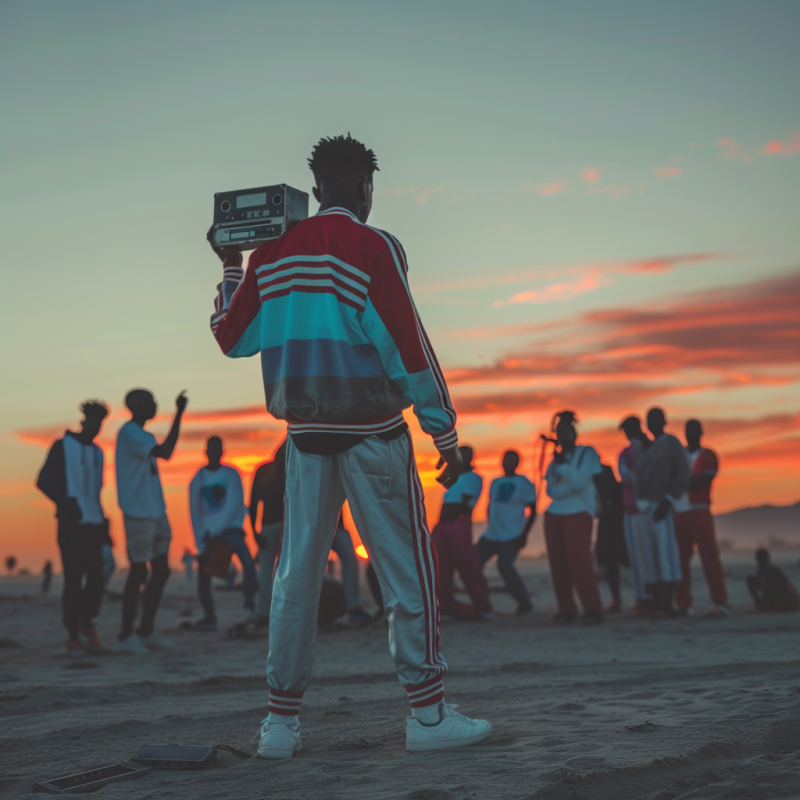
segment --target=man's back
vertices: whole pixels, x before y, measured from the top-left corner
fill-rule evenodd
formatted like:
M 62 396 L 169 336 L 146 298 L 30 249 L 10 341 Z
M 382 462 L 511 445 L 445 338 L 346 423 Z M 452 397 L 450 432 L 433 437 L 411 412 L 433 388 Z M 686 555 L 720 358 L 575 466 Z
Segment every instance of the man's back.
M 456 420 L 440 370 L 421 325 L 407 287 L 405 255 L 394 237 L 365 225 L 346 209 L 332 208 L 300 223 L 279 239 L 262 246 L 252 254 L 248 270 L 240 287 L 222 287 L 219 312 L 212 317 L 212 328 L 223 350 L 231 357 L 248 356 L 260 351 L 267 407 L 272 415 L 289 421 L 292 434 L 320 431 L 347 433 L 381 433 L 403 424 L 402 410 L 413 403 L 424 430 L 432 434 L 438 446 L 443 446 Z M 230 309 L 224 308 L 226 294 L 234 288 Z M 232 268 L 226 268 L 226 281 L 233 276 Z

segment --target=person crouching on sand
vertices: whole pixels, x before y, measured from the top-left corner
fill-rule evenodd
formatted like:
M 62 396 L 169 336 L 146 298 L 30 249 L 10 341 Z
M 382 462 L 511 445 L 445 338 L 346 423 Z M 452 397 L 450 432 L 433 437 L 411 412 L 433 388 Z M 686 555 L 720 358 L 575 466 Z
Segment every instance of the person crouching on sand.
M 319 140 L 309 160 L 319 212 L 251 253 L 246 274 L 238 250 L 212 247 L 223 262 L 223 274 L 210 326 L 223 352 L 230 357 L 248 357 L 260 352 L 267 411 L 288 423 L 285 507 L 281 550 L 273 589 L 268 660 L 269 712 L 260 729 L 259 757 L 288 759 L 301 747 L 299 717 L 303 696 L 311 678 L 318 606 L 318 598 L 340 510 L 346 498 L 380 580 L 390 632 L 390 649 L 413 711 L 407 722 L 406 744 L 409 750 L 430 750 L 474 744 L 490 736 L 491 724 L 463 716 L 444 703 L 444 677 L 448 666 L 440 653 L 435 559 L 426 522 L 423 493 L 403 409 L 411 407 L 447 465 L 439 479 L 449 489 L 461 471 L 454 412 L 440 367 L 410 295 L 404 249 L 391 234 L 365 225 L 372 206 L 375 154 L 348 135 Z
M 84 416 L 79 433 L 68 432 L 53 444 L 37 479 L 37 487 L 55 504 L 58 523 L 58 543 L 62 559 L 64 582 L 62 601 L 63 621 L 68 633 L 67 651 L 71 655 L 79 654 L 87 647 L 95 650 L 103 646 L 93 622 L 100 612 L 104 592 L 102 544 L 108 535 L 108 521 L 105 517 L 100 498 L 103 481 L 103 452 L 94 442 L 108 413 L 107 407 L 98 401 L 87 401 L 80 407 Z
M 558 447 L 545 474 L 546 490 L 552 501 L 545 514 L 545 540 L 552 581 L 558 608 L 555 621 L 559 623 L 573 623 L 579 614 L 572 589 L 576 590 L 584 612 L 583 622 L 588 625 L 603 622 L 603 607 L 591 550 L 593 518 L 597 511 L 597 497 L 593 477 L 601 473 L 602 469 L 597 451 L 589 446 L 577 445 L 576 416 L 572 411 L 563 411 L 555 416 L 553 428 L 557 438 Z

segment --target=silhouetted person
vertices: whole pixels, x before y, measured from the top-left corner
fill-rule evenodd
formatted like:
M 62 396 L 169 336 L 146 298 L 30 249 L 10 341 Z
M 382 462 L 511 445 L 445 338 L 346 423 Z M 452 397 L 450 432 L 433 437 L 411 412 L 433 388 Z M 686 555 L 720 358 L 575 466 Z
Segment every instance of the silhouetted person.
M 16 568 L 17 562 L 16 557 L 12 556 L 7 556 L 5 564 L 6 568 L 10 577 Z
M 747 585 L 757 611 L 762 612 L 797 612 L 800 608 L 800 596 L 788 577 L 781 569 L 772 564 L 769 552 L 764 548 L 757 550 L 755 555 L 757 566 L 757 571 L 756 575 L 747 576 Z
M 288 423 L 284 527 L 270 614 L 270 647 L 267 670 L 270 693 L 269 715 L 262 725 L 258 755 L 265 758 L 289 758 L 300 745 L 298 714 L 311 675 L 318 608 L 307 600 L 320 587 L 341 507 L 347 499 L 357 528 L 371 556 L 386 599 L 392 651 L 401 684 L 405 685 L 414 716 L 407 723 L 407 747 L 416 750 L 471 744 L 488 736 L 491 725 L 459 716 L 443 702 L 446 664 L 439 650 L 435 560 L 426 523 L 421 486 L 403 410 L 412 407 L 423 431 L 431 436 L 447 466 L 439 478 L 448 488 L 461 471 L 454 412 L 440 367 L 410 295 L 405 252 L 395 237 L 367 225 L 373 194 L 374 153 L 348 135 L 319 140 L 309 160 L 320 211 L 251 253 L 245 274 L 240 251 L 211 245 L 224 264 L 211 326 L 220 347 L 230 358 L 260 354 L 267 411 Z
M 487 618 L 493 616 L 488 583 L 483 573 L 483 565 L 477 549 L 472 539 L 472 513 L 482 491 L 483 478 L 475 472 L 472 463 L 474 455 L 472 448 L 463 445 L 460 449 L 461 455 L 461 473 L 457 481 L 445 492 L 439 523 L 432 529 L 431 538 L 437 553 L 439 580 L 439 602 L 442 614 L 448 617 L 477 616 Z M 456 570 L 473 605 L 469 610 L 455 599 L 454 577 Z
M 183 391 L 176 399 L 176 411 L 170 431 L 161 445 L 143 426 L 156 415 L 157 405 L 151 392 L 136 388 L 127 394 L 125 402 L 133 418 L 119 430 L 116 446 L 116 467 L 118 502 L 123 511 L 127 550 L 130 566 L 123 593 L 122 608 L 122 622 L 117 648 L 121 652 L 144 654 L 150 649 L 165 649 L 173 646 L 154 629 L 154 621 L 169 574 L 168 556 L 171 534 L 156 459 L 170 460 L 177 443 L 181 420 L 188 401 Z M 142 613 L 138 629 L 134 632 L 140 587 L 145 584 Z M 151 566 L 148 580 L 148 562 Z
M 194 565 L 196 557 L 188 548 L 185 548 L 181 560 L 184 565 L 185 575 L 187 584 L 192 585 L 194 584 Z
M 652 598 L 645 585 L 650 548 L 645 546 L 646 534 L 641 526 L 635 524 L 639 512 L 636 500 L 635 477 L 635 464 L 641 452 L 652 443 L 642 430 L 639 418 L 632 416 L 625 419 L 620 426 L 628 439 L 629 445 L 620 452 L 618 459 L 618 470 L 621 479 L 624 515 L 623 519 L 626 547 L 631 570 L 631 579 L 636 599 L 634 614 L 639 615 L 652 613 Z
M 617 479 L 611 467 L 601 463 L 602 472 L 593 478 L 599 497 L 599 516 L 595 549 L 595 557 L 598 565 L 604 568 L 607 582 L 612 596 L 612 601 L 606 609 L 606 613 L 619 613 L 622 608 L 620 581 L 620 566 L 630 566 L 625 540 L 624 519 L 623 486 Z
M 512 597 L 517 603 L 516 615 L 530 614 L 533 610 L 528 590 L 514 565 L 520 552 L 526 545 L 530 531 L 536 519 L 536 488 L 528 478 L 516 472 L 520 462 L 520 454 L 514 450 L 508 450 L 503 454 L 502 465 L 504 476 L 496 479 L 491 483 L 487 513 L 488 527 L 477 543 L 477 549 L 482 565 L 497 554 L 497 568 Z
M 62 598 L 63 621 L 68 633 L 67 649 L 70 654 L 78 654 L 87 646 L 98 650 L 102 645 L 93 621 L 99 615 L 104 591 L 102 545 L 108 532 L 108 523 L 101 506 L 100 495 L 103 483 L 103 451 L 94 442 L 108 413 L 107 407 L 98 401 L 87 401 L 80 407 L 84 416 L 79 433 L 68 432 L 53 444 L 38 477 L 37 486 L 55 504 L 58 523 L 58 543 L 61 554 L 64 583 Z
M 359 574 L 358 560 L 350 534 L 344 526 L 343 515 L 340 515 L 331 550 L 338 556 L 341 568 L 343 589 L 345 597 L 346 608 L 349 623 L 360 624 L 371 621 L 372 617 L 365 612 L 361 606 L 360 599 Z
M 207 440 L 206 450 L 207 464 L 198 470 L 190 483 L 189 492 L 190 515 L 198 556 L 198 595 L 205 616 L 195 626 L 198 630 L 207 631 L 217 630 L 218 625 L 212 591 L 212 576 L 209 571 L 206 556 L 206 547 L 215 539 L 224 541 L 238 558 L 243 570 L 243 586 L 245 621 L 255 620 L 255 597 L 257 581 L 254 561 L 245 540 L 244 521 L 246 514 L 241 476 L 236 468 L 220 463 L 224 452 L 222 440 L 216 435 Z
M 44 565 L 42 575 L 42 579 L 41 592 L 43 595 L 48 594 L 50 589 L 53 575 L 52 562 L 48 560 Z
M 642 545 L 642 558 L 645 587 L 653 597 L 654 615 L 664 618 L 673 615 L 672 597 L 675 585 L 681 580 L 681 570 L 673 516 L 673 507 L 676 500 L 688 488 L 690 472 L 684 448 L 677 438 L 665 432 L 666 418 L 662 408 L 653 408 L 647 414 L 647 425 L 654 439 L 653 443 L 639 454 L 635 465 L 637 506 L 640 512 L 634 520 Z
M 573 623 L 579 614 L 572 591 L 576 591 L 584 612 L 584 621 L 587 625 L 603 622 L 603 607 L 591 551 L 593 519 L 597 511 L 597 498 L 593 478 L 602 471 L 598 454 L 591 446 L 577 445 L 576 415 L 570 411 L 562 411 L 554 417 L 551 427 L 557 438 L 557 448 L 545 474 L 546 490 L 552 501 L 545 514 L 545 538 L 550 569 L 558 610 L 554 621 L 561 623 Z
M 679 613 L 691 613 L 693 603 L 692 592 L 691 562 L 696 546 L 713 606 L 712 614 L 719 616 L 728 616 L 730 612 L 724 572 L 716 537 L 714 519 L 710 510 L 711 498 L 711 485 L 718 471 L 718 459 L 715 452 L 701 445 L 703 429 L 699 420 L 688 420 L 685 427 L 687 457 L 690 465 L 691 475 L 687 491 L 676 500 L 675 507 L 675 528 L 681 563 L 682 579 L 675 591 L 675 600 Z
M 259 550 L 259 597 L 257 609 L 258 617 L 257 624 L 263 627 L 269 624 L 273 585 L 273 578 L 277 556 L 280 548 L 286 484 L 286 454 L 287 440 L 284 440 L 274 454 L 273 460 L 258 467 L 253 476 L 250 497 L 249 513 L 252 527 Z M 262 514 L 259 528 L 258 521 L 258 507 L 262 505 Z

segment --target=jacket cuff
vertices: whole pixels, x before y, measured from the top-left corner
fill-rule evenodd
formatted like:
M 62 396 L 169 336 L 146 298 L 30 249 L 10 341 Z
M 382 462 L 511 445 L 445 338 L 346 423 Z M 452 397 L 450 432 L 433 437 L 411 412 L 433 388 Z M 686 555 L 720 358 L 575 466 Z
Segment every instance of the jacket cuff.
M 443 431 L 437 433 L 431 434 L 433 439 L 434 444 L 439 452 L 450 449 L 458 444 L 458 437 L 457 432 L 453 426 Z
M 241 282 L 244 276 L 244 269 L 239 265 L 223 265 L 223 281 L 232 281 Z

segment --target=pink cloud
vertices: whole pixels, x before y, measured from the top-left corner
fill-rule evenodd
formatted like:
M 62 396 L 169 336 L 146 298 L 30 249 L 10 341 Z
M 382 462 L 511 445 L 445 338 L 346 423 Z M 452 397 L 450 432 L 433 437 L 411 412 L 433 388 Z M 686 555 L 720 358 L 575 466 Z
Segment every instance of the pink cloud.
M 727 159 L 737 159 L 742 157 L 742 150 L 738 143 L 734 140 L 729 138 L 720 138 L 717 143 L 720 147 L 724 148 L 723 157 Z
M 669 166 L 657 166 L 655 169 L 655 173 L 662 178 L 668 178 L 680 176 L 683 172 L 683 168 L 673 165 Z
M 583 180 L 588 183 L 596 183 L 600 181 L 600 174 L 599 170 L 589 167 L 588 167 L 582 171 L 581 175 Z
M 762 148 L 761 153 L 765 155 L 775 155 L 792 156 L 800 152 L 800 133 L 795 133 L 791 140 L 785 143 L 780 140 L 776 139 L 771 140 Z
M 516 294 L 504 301 L 496 301 L 493 305 L 500 308 L 504 305 L 535 304 L 557 301 L 568 300 L 580 295 L 593 291 L 603 286 L 613 283 L 599 268 L 590 268 L 588 272 L 571 280 L 552 284 L 542 289 L 527 291 Z
M 594 187 L 592 188 L 585 193 L 586 196 L 597 194 L 604 194 L 613 199 L 617 199 L 630 193 L 632 187 L 627 185 L 606 185 L 608 186 Z
M 557 194 L 568 188 L 569 184 L 569 180 L 565 178 L 561 178 L 556 181 L 551 183 L 536 185 L 531 182 L 527 182 L 519 187 L 519 191 L 529 193 L 535 193 L 541 196 L 548 196 Z
M 445 187 L 437 187 L 433 188 L 427 189 L 422 190 L 415 203 L 422 205 L 427 203 L 429 198 L 434 195 L 443 192 L 445 189 Z

